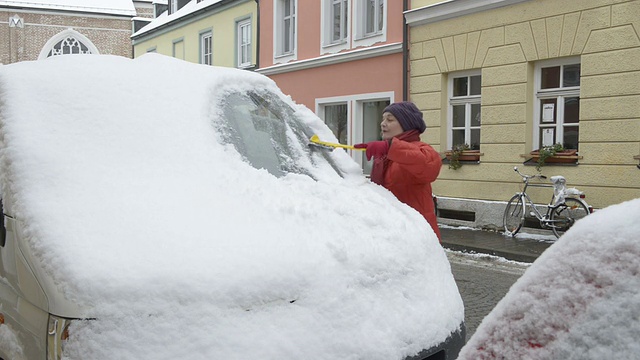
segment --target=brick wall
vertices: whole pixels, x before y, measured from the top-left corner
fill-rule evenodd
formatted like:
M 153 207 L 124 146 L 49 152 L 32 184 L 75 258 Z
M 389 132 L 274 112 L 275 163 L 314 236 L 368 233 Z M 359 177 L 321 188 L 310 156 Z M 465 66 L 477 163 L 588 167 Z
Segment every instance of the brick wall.
M 3 9 L 0 13 L 0 62 L 6 64 L 21 61 L 37 60 L 40 53 L 47 42 L 53 37 L 65 30 L 71 28 L 89 39 L 101 54 L 109 54 L 132 58 L 132 47 L 130 38 L 131 32 L 131 20 L 127 17 L 103 17 L 76 15 L 70 15 L 58 13 L 47 14 L 42 12 L 37 13 L 8 11 Z M 23 27 L 10 27 L 10 19 L 16 15 L 22 18 Z

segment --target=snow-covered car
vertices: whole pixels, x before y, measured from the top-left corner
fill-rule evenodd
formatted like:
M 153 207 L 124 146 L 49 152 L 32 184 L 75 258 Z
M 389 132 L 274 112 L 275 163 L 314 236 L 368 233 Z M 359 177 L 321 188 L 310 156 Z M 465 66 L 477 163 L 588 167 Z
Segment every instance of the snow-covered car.
M 635 199 L 600 210 L 580 220 L 538 258 L 483 321 L 460 353 L 460 360 L 507 359 L 564 359 L 589 360 L 612 359 L 637 359 L 640 355 L 640 244 L 640 199 Z
M 5 232 L 0 249 L 0 357 L 7 359 L 157 359 L 454 359 L 464 342 L 464 308 L 445 253 L 426 220 L 383 188 L 369 182 L 344 150 L 328 150 L 308 145 L 313 134 L 327 141 L 338 142 L 326 125 L 309 110 L 284 95 L 270 78 L 248 71 L 192 64 L 152 53 L 135 60 L 112 56 L 73 55 L 0 66 L 0 168 Z

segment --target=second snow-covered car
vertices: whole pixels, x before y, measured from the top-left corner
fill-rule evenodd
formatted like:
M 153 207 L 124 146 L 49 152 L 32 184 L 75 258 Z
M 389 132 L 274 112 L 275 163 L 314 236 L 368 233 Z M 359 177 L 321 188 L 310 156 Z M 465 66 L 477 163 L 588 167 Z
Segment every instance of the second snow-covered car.
M 332 132 L 312 112 L 283 95 L 271 79 L 251 72 L 192 64 L 151 53 L 135 60 L 111 56 L 62 56 L 39 61 L 0 66 L 0 167 L 5 233 L 0 249 L 0 357 L 7 359 L 191 359 L 454 359 L 464 340 L 464 307 L 444 252 L 428 223 L 414 210 L 396 200 L 387 190 L 368 181 L 356 163 L 342 150 L 329 151 L 308 146 L 312 134 L 336 142 Z

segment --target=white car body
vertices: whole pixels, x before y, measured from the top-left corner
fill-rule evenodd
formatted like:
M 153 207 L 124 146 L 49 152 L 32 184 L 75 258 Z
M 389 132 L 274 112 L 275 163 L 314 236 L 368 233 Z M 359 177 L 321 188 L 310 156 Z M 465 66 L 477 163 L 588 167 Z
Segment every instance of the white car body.
M 330 130 L 309 110 L 292 102 L 269 78 L 252 72 L 192 64 L 153 53 L 134 60 L 111 56 L 61 56 L 42 61 L 0 66 L 0 175 L 6 236 L 0 250 L 0 357 L 6 359 L 248 359 L 385 359 L 424 358 L 442 350 L 452 359 L 464 341 L 464 308 L 444 251 L 426 221 L 419 214 L 364 177 L 360 168 L 343 150 L 314 149 L 307 144 L 312 134 L 337 142 Z
M 640 353 L 640 321 L 640 244 L 638 240 L 640 232 L 640 198 L 598 210 L 578 221 L 536 260 L 483 321 L 460 353 L 459 360 L 496 359 L 559 359 L 594 360 L 607 358 L 620 359 L 637 359 Z

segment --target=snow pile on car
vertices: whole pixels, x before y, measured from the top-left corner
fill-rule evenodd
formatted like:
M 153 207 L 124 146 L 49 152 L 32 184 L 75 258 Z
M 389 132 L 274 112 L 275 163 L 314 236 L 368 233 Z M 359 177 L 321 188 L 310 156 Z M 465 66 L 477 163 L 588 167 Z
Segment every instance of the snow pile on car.
M 25 226 L 25 239 L 45 272 L 51 275 L 67 297 L 88 310 L 81 316 L 93 319 L 73 322 L 64 355 L 70 359 L 302 359 L 344 359 L 349 358 L 398 359 L 439 343 L 463 322 L 463 306 L 445 254 L 425 219 L 380 187 L 369 182 L 342 149 L 332 153 L 333 160 L 347 173 L 343 179 L 326 164 L 313 169 L 317 179 L 295 173 L 279 178 L 250 166 L 231 146 L 221 144 L 212 124 L 223 120 L 217 105 L 225 90 L 247 91 L 255 87 L 280 92 L 270 79 L 250 72 L 191 64 L 151 53 L 135 60 L 106 56 L 63 56 L 32 64 L 27 62 L 0 67 L 0 97 L 2 101 L 2 149 L 0 155 L 2 194 L 11 214 Z M 282 95 L 304 117 L 305 123 L 330 141 L 332 132 L 317 118 Z
M 599 359 L 610 358 L 629 359 L 636 358 L 640 352 L 640 258 L 640 243 L 638 239 L 640 232 L 640 198 L 598 211 L 577 222 L 558 242 L 545 251 L 513 286 L 508 293 L 484 320 L 462 351 L 458 359 Z

